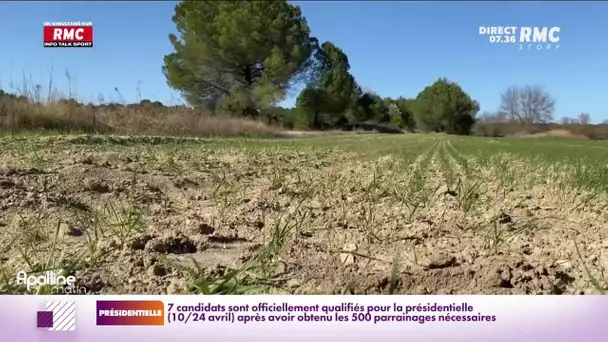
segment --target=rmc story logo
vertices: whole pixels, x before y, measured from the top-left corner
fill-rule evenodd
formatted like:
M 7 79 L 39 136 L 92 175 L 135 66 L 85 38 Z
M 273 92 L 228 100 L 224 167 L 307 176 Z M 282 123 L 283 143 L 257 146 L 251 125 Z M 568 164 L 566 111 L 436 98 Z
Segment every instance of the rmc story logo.
M 519 50 L 560 50 L 560 38 L 561 28 L 556 26 L 552 27 L 533 27 L 501 26 L 479 26 L 479 35 L 486 36 L 491 44 L 500 44 L 513 45 L 517 46 Z

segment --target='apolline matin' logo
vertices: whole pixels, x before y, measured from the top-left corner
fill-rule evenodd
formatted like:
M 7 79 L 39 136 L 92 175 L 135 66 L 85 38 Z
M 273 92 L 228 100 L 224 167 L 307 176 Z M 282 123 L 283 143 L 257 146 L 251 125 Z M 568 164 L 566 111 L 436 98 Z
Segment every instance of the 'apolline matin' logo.
M 76 277 L 72 275 L 65 276 L 59 273 L 48 271 L 35 275 L 29 275 L 24 271 L 17 272 L 16 280 L 18 285 L 25 285 L 28 292 L 34 291 L 38 291 L 42 289 L 47 289 L 52 294 L 70 295 L 71 294 L 86 294 L 87 291 L 85 287 L 78 287 L 76 284 Z

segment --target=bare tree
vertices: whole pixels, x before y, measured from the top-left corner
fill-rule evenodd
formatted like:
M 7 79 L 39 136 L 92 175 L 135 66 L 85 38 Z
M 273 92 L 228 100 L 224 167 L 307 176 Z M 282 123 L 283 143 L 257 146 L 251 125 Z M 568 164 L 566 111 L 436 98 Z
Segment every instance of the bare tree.
M 587 113 L 582 113 L 578 115 L 578 119 L 579 123 L 583 125 L 587 125 L 589 124 L 591 120 L 590 119 L 590 115 Z
M 555 107 L 555 101 L 551 95 L 541 86 L 531 86 L 527 85 L 522 87 L 518 87 L 514 86 L 507 89 L 501 96 L 501 100 L 500 111 L 509 117 L 513 120 L 518 121 L 526 127 L 526 129 L 537 123 L 546 123 L 552 120 Z
M 573 123 L 573 119 L 569 117 L 563 117 L 561 120 L 561 125 L 568 125 L 572 123 Z

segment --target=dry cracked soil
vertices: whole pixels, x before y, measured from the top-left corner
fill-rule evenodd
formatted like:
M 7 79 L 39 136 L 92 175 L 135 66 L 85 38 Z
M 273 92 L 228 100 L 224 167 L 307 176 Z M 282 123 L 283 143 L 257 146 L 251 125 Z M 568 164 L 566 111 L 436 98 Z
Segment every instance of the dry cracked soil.
M 189 139 L 77 136 L 0 136 L 0 272 L 2 293 L 26 293 L 28 289 L 14 281 L 17 271 L 24 270 L 30 274 L 50 270 L 76 276 L 78 288 L 89 294 L 168 294 L 191 293 L 214 294 L 262 293 L 322 294 L 604 294 L 608 272 L 608 202 L 604 194 L 590 194 L 567 184 L 568 174 L 543 167 L 508 149 L 487 160 L 470 153 L 458 139 L 441 136 L 410 135 L 406 136 L 353 136 L 282 140 L 224 139 Z M 495 142 L 489 140 L 476 143 L 480 149 Z

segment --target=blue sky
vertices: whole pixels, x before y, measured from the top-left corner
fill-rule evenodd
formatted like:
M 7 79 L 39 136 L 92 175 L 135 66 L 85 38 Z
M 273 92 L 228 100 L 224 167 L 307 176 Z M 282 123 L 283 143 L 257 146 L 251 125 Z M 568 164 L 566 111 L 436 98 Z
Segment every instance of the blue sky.
M 496 111 L 500 101 L 500 94 L 510 85 L 541 84 L 557 99 L 555 118 L 573 116 L 583 112 L 590 113 L 595 123 L 608 119 L 608 83 L 602 75 L 608 75 L 608 40 L 605 35 L 608 30 L 608 2 L 390 2 L 375 1 L 361 2 L 332 2 L 308 1 L 296 3 L 301 7 L 314 35 L 322 41 L 330 40 L 343 49 L 349 57 L 353 73 L 359 83 L 383 96 L 415 97 L 418 92 L 438 78 L 445 77 L 458 82 L 469 94 L 480 102 L 482 111 Z M 82 101 L 96 101 L 102 93 L 105 100 L 119 100 L 115 87 L 126 101 L 136 101 L 138 85 L 143 97 L 168 103 L 179 103 L 179 95 L 168 87 L 161 70 L 163 56 L 172 51 L 167 36 L 176 29 L 171 19 L 176 2 L 25 2 L 0 2 L 0 32 L 11 32 L 0 36 L 0 87 L 7 89 L 24 84 L 23 75 L 46 88 L 53 67 L 53 85 L 66 93 L 69 85 L 64 72 L 70 72 L 72 89 Z M 488 38 L 478 35 L 478 26 L 559 26 L 562 30 L 559 50 L 520 51 L 517 45 L 490 45 Z M 42 26 L 44 21 L 92 21 L 95 32 L 94 49 L 42 48 Z M 292 105 L 293 98 L 284 102 Z

